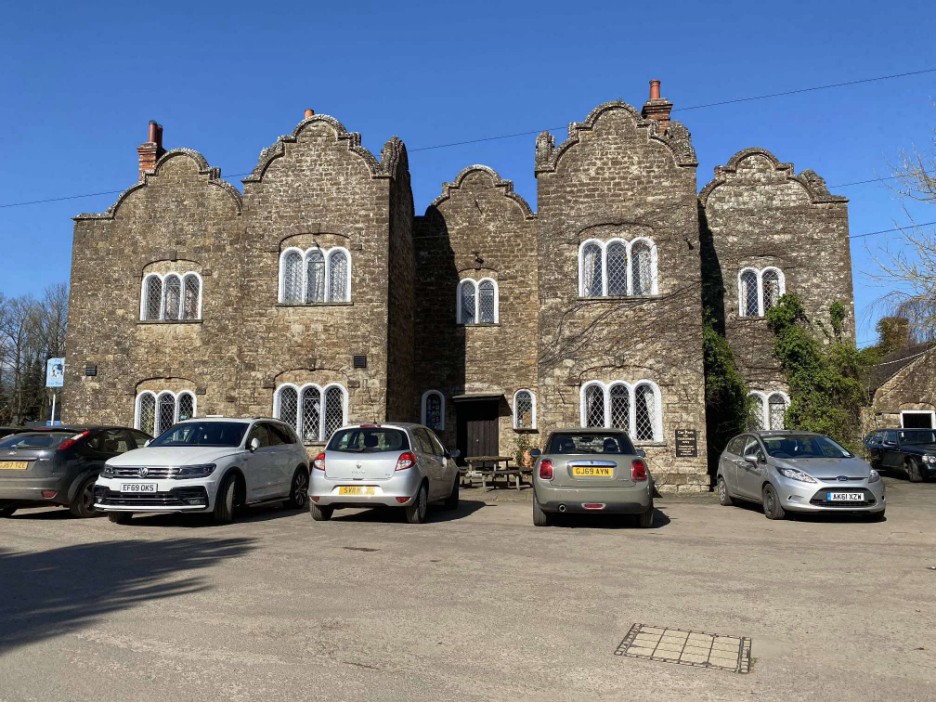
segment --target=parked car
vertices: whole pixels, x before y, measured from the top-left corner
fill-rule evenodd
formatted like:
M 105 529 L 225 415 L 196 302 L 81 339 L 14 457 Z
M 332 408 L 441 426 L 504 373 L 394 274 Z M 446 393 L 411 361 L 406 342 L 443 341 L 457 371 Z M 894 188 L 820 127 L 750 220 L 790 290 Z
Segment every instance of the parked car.
M 883 429 L 873 431 L 865 437 L 864 444 L 868 452 L 872 466 L 878 469 L 892 469 L 903 470 L 911 482 L 919 482 L 936 477 L 936 429 Z
M 0 438 L 1 438 L 20 432 L 24 431 L 24 429 L 15 427 L 0 426 Z
M 458 469 L 453 459 L 458 457 L 458 451 L 448 452 L 433 431 L 419 424 L 393 422 L 384 424 L 357 424 L 338 429 L 331 437 L 325 449 L 314 460 L 309 494 L 311 515 L 315 521 L 329 520 L 335 509 L 381 507 L 405 509 L 407 521 L 415 524 L 422 523 L 426 518 L 428 503 L 443 499 L 445 509 L 456 509 L 459 501 L 459 480 Z
M 275 419 L 259 418 L 244 419 L 219 417 L 193 419 L 179 422 L 144 447 L 108 460 L 94 489 L 95 507 L 107 513 L 112 522 L 126 523 L 137 513 L 209 512 L 219 522 L 229 522 L 239 508 L 247 505 L 285 500 L 296 509 L 304 508 L 307 500 L 308 478 L 308 454 L 295 432 L 287 425 Z
M 646 462 L 644 453 L 636 449 L 625 431 L 616 429 L 565 429 L 552 432 L 547 439 L 545 451 L 541 454 L 538 450 L 530 451 L 536 459 L 533 472 L 533 522 L 535 526 L 547 526 L 559 513 L 636 515 L 638 525 L 647 529 L 653 525 L 654 508 L 653 499 L 653 479 Z
M 109 426 L 57 426 L 44 429 L 21 430 L 0 440 L 0 517 L 10 517 L 18 508 L 54 504 L 68 507 L 73 515 L 80 517 L 95 516 L 93 489 L 96 480 L 107 460 L 142 445 L 152 437 L 143 432 L 125 427 Z
M 813 433 L 790 431 L 761 431 L 743 434 L 733 438 L 720 456 L 716 479 L 720 505 L 731 505 L 736 500 L 760 503 L 767 519 L 783 519 L 787 512 L 847 511 L 866 514 L 875 519 L 883 519 L 885 512 L 885 488 L 879 474 L 864 460 L 850 452 L 828 437 Z

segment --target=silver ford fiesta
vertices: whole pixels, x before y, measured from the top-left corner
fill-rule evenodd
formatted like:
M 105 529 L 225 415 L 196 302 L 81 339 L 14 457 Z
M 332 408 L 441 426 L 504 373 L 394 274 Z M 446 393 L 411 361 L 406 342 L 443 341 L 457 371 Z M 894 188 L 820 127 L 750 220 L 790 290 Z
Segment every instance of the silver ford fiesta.
M 826 511 L 862 513 L 873 519 L 883 519 L 885 512 L 885 490 L 880 475 L 864 460 L 856 456 L 825 435 L 793 431 L 761 431 L 743 434 L 733 438 L 720 456 L 717 474 L 717 491 L 720 504 L 729 505 L 738 500 L 760 503 L 767 519 L 783 519 L 788 511 L 807 512 Z

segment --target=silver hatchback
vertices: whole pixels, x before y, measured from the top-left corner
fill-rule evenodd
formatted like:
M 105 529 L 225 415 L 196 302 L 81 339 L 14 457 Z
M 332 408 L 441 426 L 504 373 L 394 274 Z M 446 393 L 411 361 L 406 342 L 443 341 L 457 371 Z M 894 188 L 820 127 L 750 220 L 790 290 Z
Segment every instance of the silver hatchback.
M 885 490 L 880 475 L 866 462 L 827 437 L 819 434 L 794 431 L 762 431 L 739 435 L 731 440 L 720 456 L 716 479 L 719 500 L 722 505 L 731 505 L 736 499 L 763 504 L 764 515 L 769 519 L 783 519 L 788 511 L 803 512 L 831 511 L 863 513 L 874 519 L 883 519 L 885 511 Z
M 459 498 L 459 474 L 454 459 L 459 454 L 448 452 L 434 433 L 423 425 L 395 422 L 384 424 L 362 424 L 343 427 L 333 434 L 325 450 L 314 459 L 309 491 L 311 516 L 315 521 L 329 520 L 336 508 L 394 507 L 404 509 L 409 523 L 422 523 L 425 519 L 429 502 L 443 500 L 446 509 L 457 509 Z

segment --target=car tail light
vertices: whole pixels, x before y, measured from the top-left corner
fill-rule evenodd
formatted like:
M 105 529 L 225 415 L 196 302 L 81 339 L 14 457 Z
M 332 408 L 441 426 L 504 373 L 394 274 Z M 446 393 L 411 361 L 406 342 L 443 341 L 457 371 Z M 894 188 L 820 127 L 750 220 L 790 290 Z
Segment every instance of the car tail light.
M 57 490 L 41 490 L 41 494 L 44 499 L 54 499 L 57 495 Z
M 325 454 L 324 452 L 317 455 L 313 462 L 313 469 L 324 471 L 325 469 Z
M 635 459 L 632 463 L 632 479 L 635 481 L 644 481 L 648 479 L 648 472 L 646 464 L 642 459 Z
M 74 435 L 62 443 L 57 449 L 57 451 L 64 451 L 74 446 L 77 442 L 86 437 L 90 434 L 90 431 L 86 430 L 78 434 Z
M 550 459 L 542 459 L 539 466 L 539 478 L 545 480 L 553 480 L 553 465 Z
M 410 468 L 416 464 L 416 456 L 410 452 L 404 452 L 399 457 L 394 471 L 402 471 Z
M 408 497 L 395 497 L 396 501 L 401 504 L 408 502 L 411 499 Z

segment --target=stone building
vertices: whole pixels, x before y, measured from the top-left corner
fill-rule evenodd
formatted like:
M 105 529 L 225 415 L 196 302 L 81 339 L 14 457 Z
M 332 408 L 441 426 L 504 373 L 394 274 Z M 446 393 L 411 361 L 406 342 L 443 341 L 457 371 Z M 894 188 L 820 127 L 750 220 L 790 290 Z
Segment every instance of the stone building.
M 162 149 L 162 128 L 151 123 L 149 139 L 139 148 L 140 178 L 106 213 L 76 217 L 69 326 L 66 421 L 119 422 L 156 432 L 189 415 L 275 415 L 293 424 L 314 452 L 342 422 L 420 420 L 466 455 L 514 455 L 521 441 L 540 446 L 548 431 L 559 426 L 620 426 L 648 455 L 662 490 L 708 489 L 702 343 L 703 289 L 739 359 L 743 375 L 762 400 L 763 424 L 774 423 L 787 389 L 771 355 L 763 313 L 785 290 L 801 292 L 810 312 L 822 318 L 832 298 L 852 305 L 846 205 L 810 170 L 799 175 L 761 148 L 738 152 L 698 195 L 695 154 L 687 128 L 669 118 L 672 107 L 652 81 L 650 98 L 640 111 L 620 101 L 600 105 L 559 144 L 546 131 L 536 139 L 534 162 L 539 194 L 536 211 L 495 171 L 479 164 L 463 169 L 419 217 L 414 212 L 405 145 L 392 137 L 377 158 L 335 119 L 309 111 L 293 132 L 265 150 L 239 193 L 194 151 Z
M 936 428 L 936 343 L 913 344 L 887 355 L 872 369 L 868 379 L 868 392 L 870 404 L 863 413 L 863 430 L 867 432 L 873 429 L 892 428 Z

